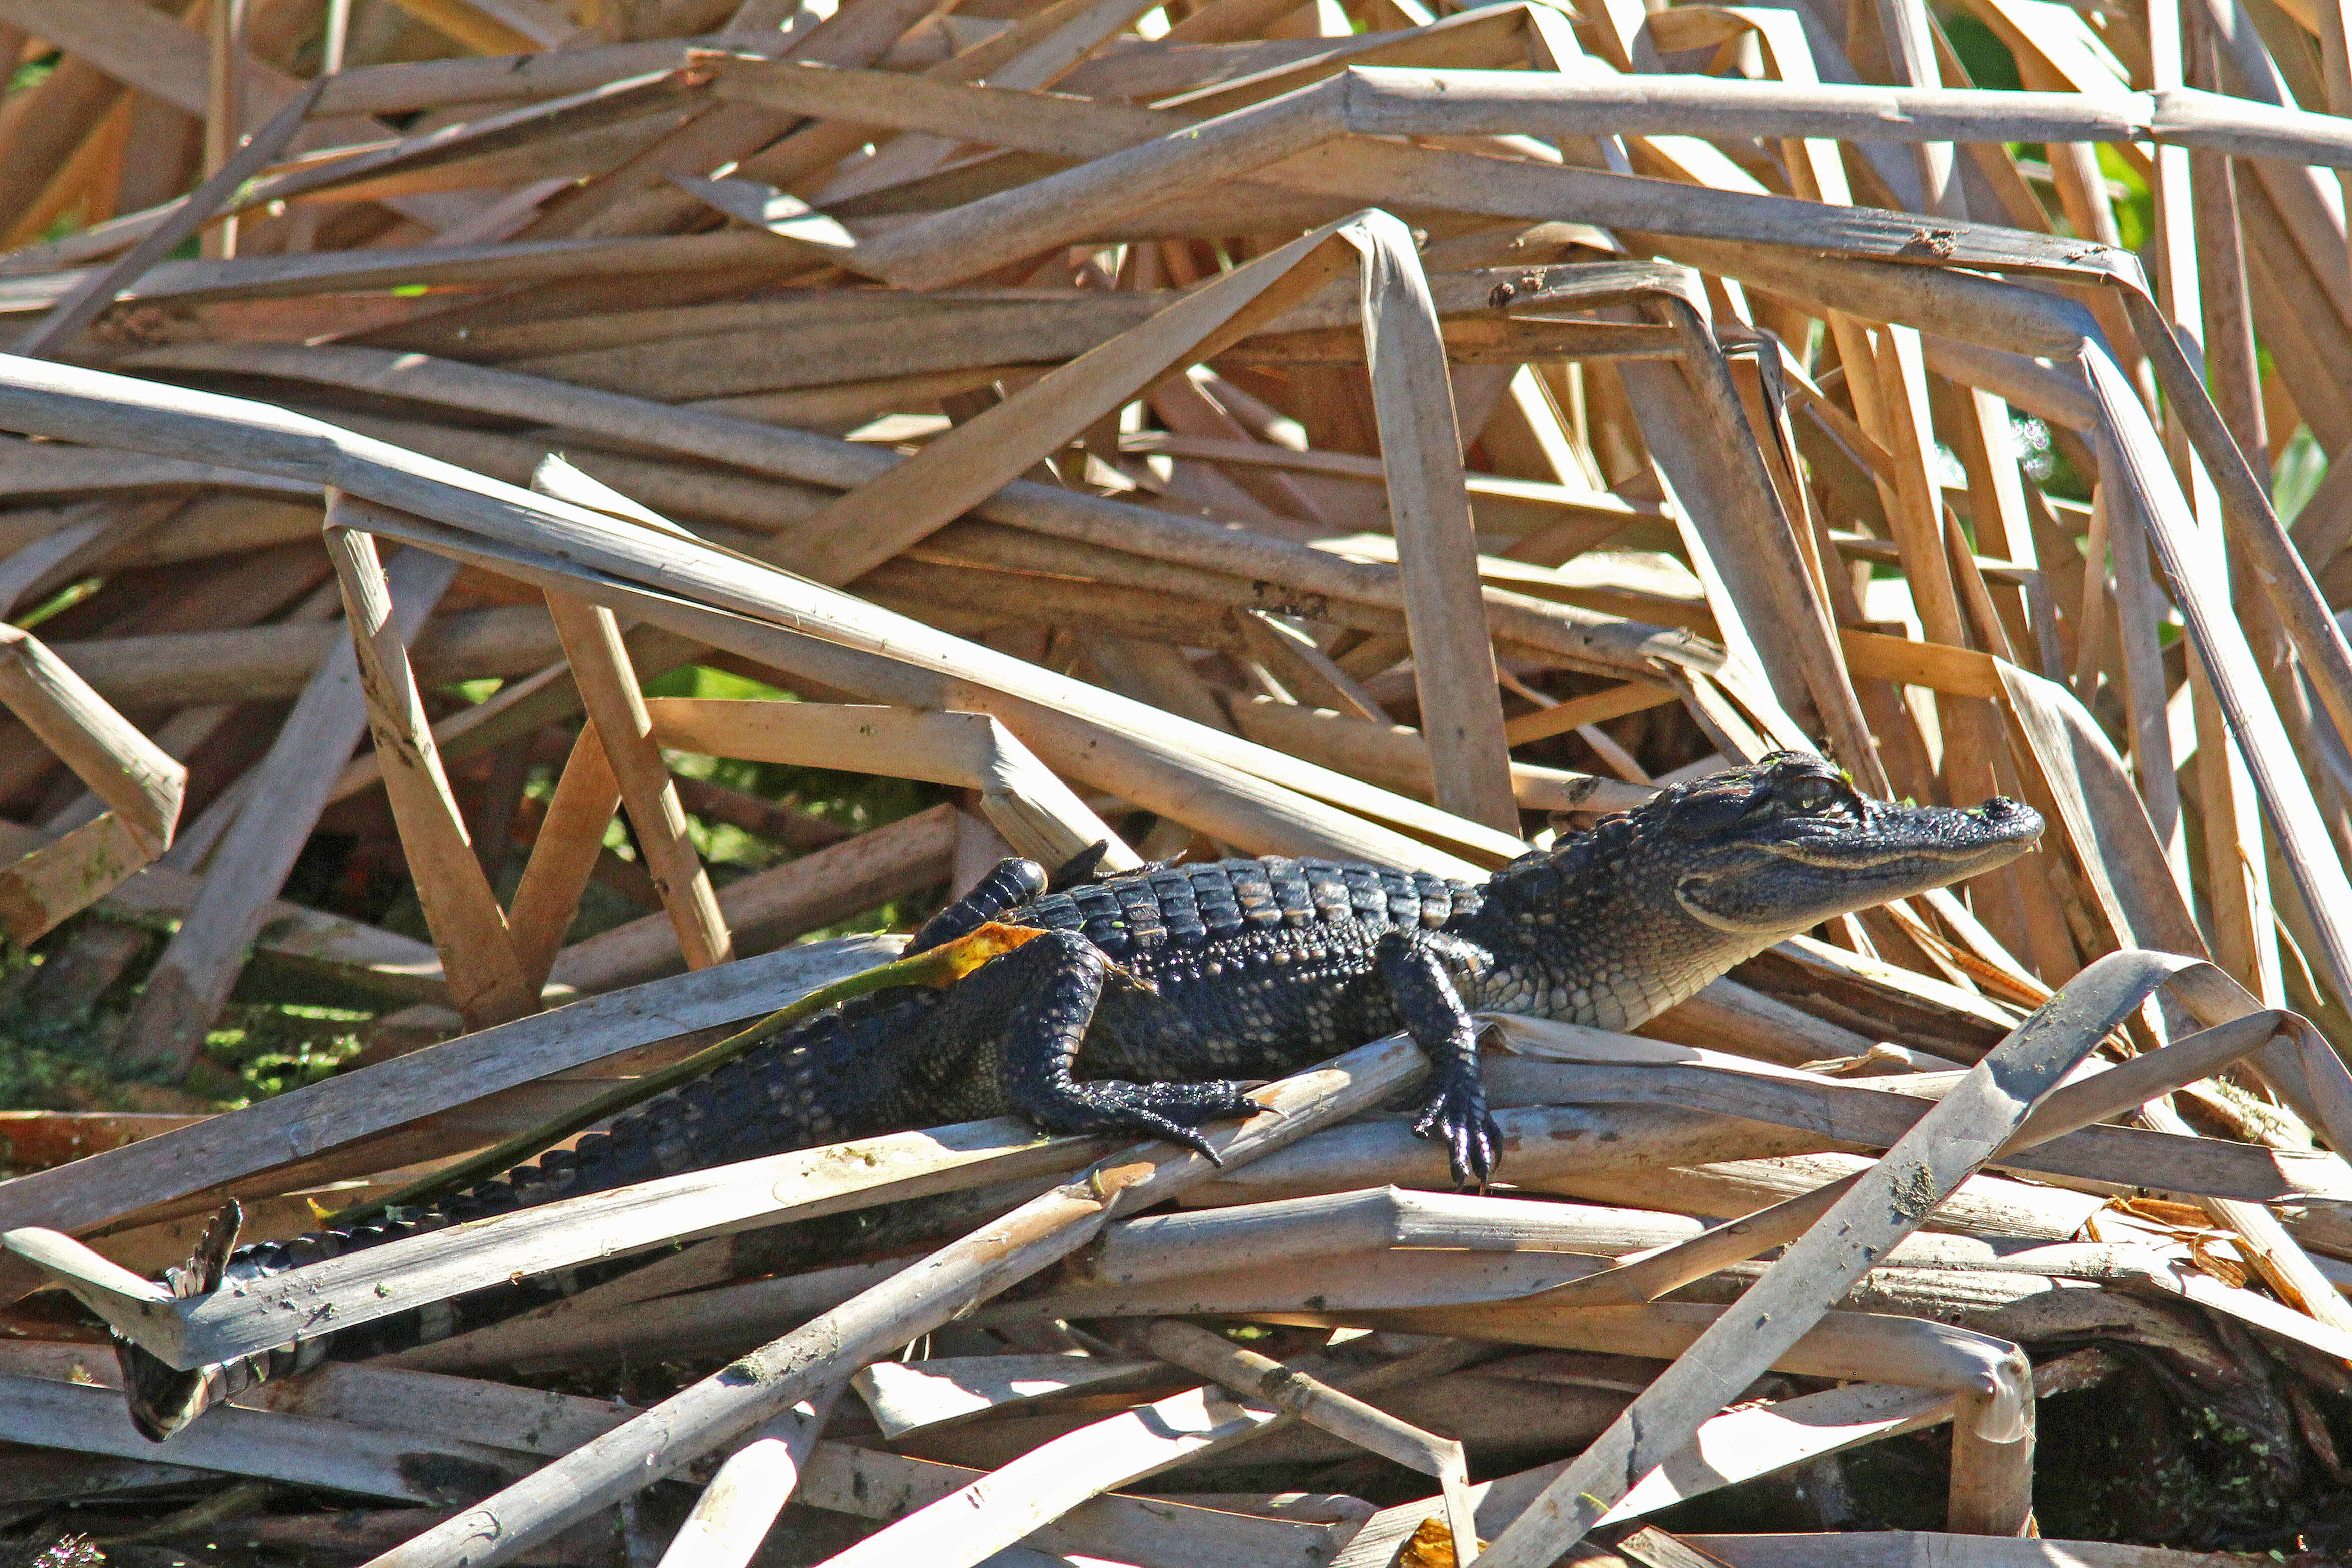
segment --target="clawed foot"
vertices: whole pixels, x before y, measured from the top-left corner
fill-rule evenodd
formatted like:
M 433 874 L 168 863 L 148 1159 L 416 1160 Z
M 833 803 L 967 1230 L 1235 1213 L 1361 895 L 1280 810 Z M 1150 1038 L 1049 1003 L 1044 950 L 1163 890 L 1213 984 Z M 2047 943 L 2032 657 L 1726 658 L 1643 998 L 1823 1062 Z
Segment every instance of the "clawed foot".
M 1500 1157 L 1501 1131 L 1486 1107 L 1481 1084 L 1474 1073 L 1440 1084 L 1425 1102 L 1412 1129 L 1416 1135 L 1443 1142 L 1447 1151 L 1452 1179 L 1457 1189 L 1486 1188 Z
M 1081 1124 L 1056 1130 L 1134 1132 L 1179 1143 L 1222 1165 L 1222 1160 L 1199 1126 L 1215 1121 L 1245 1119 L 1265 1109 L 1247 1098 L 1247 1091 L 1260 1086 L 1253 1081 L 1222 1080 L 1193 1084 L 1091 1084 L 1084 1086 L 1090 1107 Z

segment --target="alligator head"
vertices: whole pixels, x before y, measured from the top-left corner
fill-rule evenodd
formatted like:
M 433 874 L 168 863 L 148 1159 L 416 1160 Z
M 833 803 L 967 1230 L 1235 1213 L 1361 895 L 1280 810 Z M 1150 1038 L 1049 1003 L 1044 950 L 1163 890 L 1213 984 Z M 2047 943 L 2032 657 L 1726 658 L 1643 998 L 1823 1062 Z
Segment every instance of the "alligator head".
M 1496 880 L 1496 903 L 1516 926 L 1527 970 L 1519 977 L 1549 994 L 1534 1005 L 1543 1012 L 1607 1027 L 1627 1028 L 1688 996 L 1748 956 L 1832 917 L 1948 885 L 2016 859 L 2034 847 L 2043 823 L 2032 808 L 2001 796 L 1968 809 L 1915 805 L 1866 798 L 1838 771 L 1815 755 L 1780 752 L 1756 763 L 1668 788 L 1638 808 L 1612 816 L 1544 855 L 1525 858 Z M 1498 978 L 1507 990 L 1516 983 L 1507 967 Z

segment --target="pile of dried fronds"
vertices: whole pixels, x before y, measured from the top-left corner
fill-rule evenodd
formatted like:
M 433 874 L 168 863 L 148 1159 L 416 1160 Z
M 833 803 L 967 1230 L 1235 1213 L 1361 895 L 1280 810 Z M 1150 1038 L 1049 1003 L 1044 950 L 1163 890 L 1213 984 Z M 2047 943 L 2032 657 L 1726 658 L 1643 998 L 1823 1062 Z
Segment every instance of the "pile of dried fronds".
M 226 1114 L 27 1110 L 0 1121 L 0 1535 L 58 1562 L 668 1563 L 1234 1564 L 1543 1563 L 2187 1563 L 2178 1551 L 2031 1540 L 2043 1534 L 2324 1552 L 2352 1494 L 2352 655 L 2332 613 L 2352 577 L 2352 447 L 2347 16 L 2289 0 L 1482 6 L 1440 14 L 1402 0 L 0 0 L 0 922 L 14 943 L 5 1006 L 27 1026 L 117 998 L 110 1071 L 200 1079 L 230 1006 L 331 1001 L 372 1039 L 340 1075 Z M 239 1297 L 147 1287 L 234 1195 L 250 1239 L 288 1236 L 569 1112 L 898 949 L 891 936 L 794 941 L 965 889 L 999 857 L 1324 855 L 1472 877 L 1671 782 L 1784 747 L 1822 750 L 1877 795 L 2030 801 L 2053 825 L 2035 857 L 1782 945 L 1633 1036 L 1513 1020 L 1488 1058 L 1509 1184 L 1471 1197 L 1384 1107 L 1423 1065 L 1385 1040 L 1265 1091 L 1286 1113 L 1217 1132 L 1225 1162 L 981 1122 L 730 1165 L 310 1264 Z M 54 1280 L 186 1366 L 631 1251 L 660 1260 L 531 1316 L 261 1388 L 157 1447 L 131 1430 L 103 1338 Z M 914 1250 L 779 1263 L 773 1226 L 924 1194 L 958 1217 Z

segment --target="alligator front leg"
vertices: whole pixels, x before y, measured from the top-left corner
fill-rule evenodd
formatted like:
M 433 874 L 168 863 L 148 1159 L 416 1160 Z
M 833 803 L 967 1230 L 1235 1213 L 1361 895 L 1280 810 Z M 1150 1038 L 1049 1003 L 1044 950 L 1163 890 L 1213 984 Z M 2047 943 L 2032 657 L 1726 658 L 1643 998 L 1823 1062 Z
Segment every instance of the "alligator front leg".
M 1402 1018 L 1408 1034 L 1432 1062 L 1431 1088 L 1412 1128 L 1417 1136 L 1440 1138 L 1446 1147 L 1452 1176 L 1458 1187 L 1485 1186 L 1499 1157 L 1500 1131 L 1486 1107 L 1477 1060 L 1476 1030 L 1443 961 L 1449 952 L 1468 963 L 1481 956 L 1458 939 L 1422 931 L 1392 931 L 1381 936 L 1375 954 L 1378 966 Z
M 1236 1080 L 1144 1084 L 1116 1080 L 1077 1081 L 1076 1061 L 1107 979 L 1120 976 L 1102 952 L 1079 932 L 1047 931 L 983 965 L 953 987 L 938 1022 L 946 1038 L 993 1039 L 996 1080 L 1006 1106 L 1052 1132 L 1127 1131 L 1163 1138 L 1215 1157 L 1197 1126 L 1208 1121 L 1246 1117 L 1259 1109 L 1244 1096 L 1251 1084 Z M 974 1059 L 969 1071 L 987 1071 L 990 1064 Z

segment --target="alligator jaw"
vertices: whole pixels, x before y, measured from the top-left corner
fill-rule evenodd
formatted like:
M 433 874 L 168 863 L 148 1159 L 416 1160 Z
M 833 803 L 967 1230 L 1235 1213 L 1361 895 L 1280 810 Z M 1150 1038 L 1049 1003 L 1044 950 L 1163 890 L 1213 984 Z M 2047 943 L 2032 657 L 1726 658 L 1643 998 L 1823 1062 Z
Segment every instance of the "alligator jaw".
M 2000 798 L 1968 811 L 1932 807 L 1879 806 L 1856 837 L 1760 844 L 1759 847 L 1784 860 L 1834 872 L 1863 873 L 1902 866 L 1918 867 L 1920 874 L 1939 874 L 1947 880 L 1959 880 L 2016 859 L 2034 847 L 2043 826 L 2039 814 L 2013 801 Z

